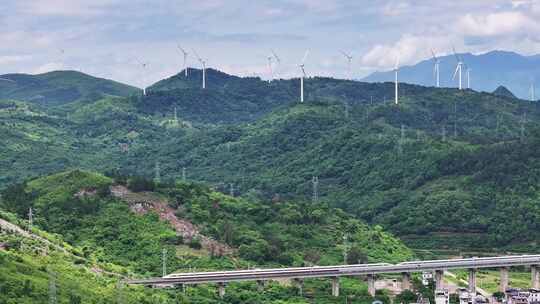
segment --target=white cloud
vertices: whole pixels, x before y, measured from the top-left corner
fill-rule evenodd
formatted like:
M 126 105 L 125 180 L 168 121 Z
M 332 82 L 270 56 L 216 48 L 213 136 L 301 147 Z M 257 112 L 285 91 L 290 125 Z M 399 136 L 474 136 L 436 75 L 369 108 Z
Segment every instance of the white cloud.
M 525 31 L 538 31 L 540 28 L 540 24 L 520 11 L 509 11 L 507 12 L 502 12 L 492 13 L 485 15 L 478 15 L 468 14 L 460 18 L 458 25 L 461 31 L 467 35 L 484 36 L 493 36 L 513 34 L 523 33 Z
M 26 55 L 8 55 L 6 56 L 0 56 L 0 65 L 6 64 L 10 64 L 19 63 L 25 61 L 31 60 L 32 58 L 32 56 Z
M 404 34 L 395 44 L 378 44 L 371 48 L 362 58 L 362 63 L 376 69 L 388 69 L 393 68 L 399 55 L 400 58 L 400 65 L 413 64 L 430 56 L 430 50 L 434 49 L 438 54 L 445 53 L 452 48 L 452 39 L 448 39 L 448 37 L 432 36 Z
M 31 1 L 20 1 L 18 4 L 19 10 L 25 13 L 36 15 L 48 15 L 71 16 L 83 16 L 96 15 L 104 13 L 106 7 L 118 1 L 116 0 L 94 0 L 90 1 L 86 0 L 33 0 Z

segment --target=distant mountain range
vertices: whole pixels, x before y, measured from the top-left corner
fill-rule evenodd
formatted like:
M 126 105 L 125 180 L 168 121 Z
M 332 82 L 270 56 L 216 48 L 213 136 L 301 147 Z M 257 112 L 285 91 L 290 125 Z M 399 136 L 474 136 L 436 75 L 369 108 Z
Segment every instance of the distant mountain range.
M 513 52 L 501 51 L 493 51 L 484 54 L 474 55 L 469 53 L 459 54 L 463 58 L 464 62 L 471 70 L 471 88 L 478 91 L 492 92 L 500 86 L 506 87 L 515 95 L 519 98 L 525 99 L 529 99 L 529 94 L 530 86 L 534 83 L 537 88 L 540 88 L 540 55 L 524 56 Z M 433 72 L 434 60 L 430 58 L 412 66 L 404 66 L 400 68 L 399 77 L 400 81 L 413 84 L 417 84 L 427 86 L 435 86 L 435 81 Z M 457 61 L 454 55 L 450 55 L 440 57 L 440 78 L 441 86 L 446 87 L 457 87 L 458 81 L 452 79 L 456 67 Z M 385 72 L 376 72 L 362 79 L 362 81 L 373 82 L 394 81 L 394 73 L 390 70 Z M 463 70 L 463 85 L 466 86 L 467 82 L 465 67 Z
M 65 104 L 77 101 L 94 101 L 102 98 L 106 96 L 128 96 L 140 91 L 140 89 L 108 79 L 99 78 L 75 71 L 55 71 L 37 75 L 23 74 L 12 74 L 0 75 L 0 99 L 12 99 L 31 102 L 33 103 L 52 106 Z

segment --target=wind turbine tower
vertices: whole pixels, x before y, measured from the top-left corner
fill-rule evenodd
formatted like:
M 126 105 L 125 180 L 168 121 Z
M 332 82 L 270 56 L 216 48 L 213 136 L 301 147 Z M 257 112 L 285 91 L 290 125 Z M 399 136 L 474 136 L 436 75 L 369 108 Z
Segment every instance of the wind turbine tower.
M 467 80 L 467 89 L 470 89 L 471 87 L 471 82 L 470 73 L 472 70 L 472 69 L 468 67 L 466 68 Z
M 308 49 L 305 53 L 303 58 L 299 66 L 301 70 L 302 74 L 300 77 L 300 102 L 303 103 L 304 101 L 304 78 L 306 77 L 305 66 L 305 61 L 309 53 L 309 51 Z
M 142 67 L 144 75 L 143 77 L 143 81 L 145 81 L 146 75 L 146 69 L 149 64 L 148 62 L 142 62 L 141 60 L 137 59 L 136 59 L 140 66 Z M 146 87 L 144 83 L 143 86 L 143 96 L 146 96 Z
M 202 88 L 205 89 L 206 87 L 206 60 L 201 58 L 194 49 L 193 51 L 194 53 L 198 59 L 202 66 Z
M 453 51 L 457 61 L 457 64 L 455 72 L 453 76 L 453 80 L 455 80 L 457 74 L 458 75 L 459 73 L 459 90 L 462 90 L 462 70 L 463 62 L 461 57 L 457 55 L 457 54 L 454 47 Z
M 531 101 L 535 101 L 536 100 L 535 95 L 535 87 L 533 83 L 531 83 L 529 91 L 530 99 Z
M 353 59 L 352 55 L 347 53 L 343 51 L 340 52 L 343 54 L 347 61 L 347 76 L 349 80 L 352 79 L 351 74 L 352 59 Z
M 274 80 L 274 74 L 272 66 L 273 55 L 272 54 L 268 56 L 267 57 L 268 65 L 269 75 L 269 79 L 268 81 L 270 84 L 271 80 Z
M 436 55 L 433 49 L 431 51 L 434 61 L 434 68 L 433 72 L 436 80 L 436 87 L 439 88 L 440 86 L 440 60 Z
M 398 55 L 395 66 L 394 65 L 395 79 L 395 103 L 397 106 L 399 102 L 398 95 L 398 76 L 399 66 L 400 56 L 398 53 Z
M 189 76 L 188 75 L 187 64 L 188 52 L 183 49 L 179 44 L 178 46 L 179 50 L 183 53 L 184 67 L 185 77 Z

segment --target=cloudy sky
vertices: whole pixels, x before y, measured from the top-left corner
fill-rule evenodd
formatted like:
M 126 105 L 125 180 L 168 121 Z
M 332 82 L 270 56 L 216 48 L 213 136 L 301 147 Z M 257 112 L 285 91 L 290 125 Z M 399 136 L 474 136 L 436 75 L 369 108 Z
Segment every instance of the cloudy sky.
M 38 73 L 60 69 L 71 69 L 132 84 L 140 87 L 177 73 L 183 66 L 183 59 L 176 45 L 180 44 L 190 52 L 187 64 L 198 67 L 192 49 L 208 61 L 208 65 L 237 75 L 259 75 L 265 79 L 269 76 L 266 58 L 273 48 L 282 60 L 281 66 L 275 68 L 282 77 L 296 77 L 299 73 L 297 66 L 307 48 L 311 51 L 305 66 L 308 74 L 341 77 L 346 77 L 346 58 L 338 51 L 343 50 L 353 54 L 353 77 L 363 77 L 373 71 L 391 69 L 399 52 L 402 64 L 412 64 L 429 57 L 431 47 L 441 54 L 450 53 L 453 45 L 458 52 L 481 53 L 496 49 L 509 50 L 527 54 L 540 53 L 540 0 L 461 0 L 445 1 L 423 0 L 199 0 L 192 1 L 172 0 L 2 0 L 0 6 L 0 74 L 17 72 Z M 139 62 L 149 62 L 145 69 Z

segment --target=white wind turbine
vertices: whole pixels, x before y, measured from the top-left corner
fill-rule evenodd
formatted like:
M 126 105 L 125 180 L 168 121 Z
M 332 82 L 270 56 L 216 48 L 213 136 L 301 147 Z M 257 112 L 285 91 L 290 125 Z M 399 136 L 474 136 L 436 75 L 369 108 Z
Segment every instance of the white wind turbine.
M 300 77 L 300 98 L 300 102 L 303 103 L 304 101 L 304 78 L 306 77 L 305 68 L 305 61 L 309 53 L 309 49 L 308 51 L 307 49 L 302 60 L 299 66 L 301 70 L 302 74 Z
M 136 60 L 143 70 L 143 96 L 146 96 L 146 85 L 145 87 L 146 81 L 146 69 L 149 64 L 148 62 L 143 62 L 137 58 L 136 59 Z
M 398 74 L 399 68 L 400 54 L 398 53 L 397 59 L 394 67 L 395 77 L 395 102 L 396 106 L 399 102 L 398 97 Z
M 436 82 L 436 87 L 440 87 L 440 60 L 436 55 L 433 49 L 431 49 L 431 51 L 434 61 L 434 69 L 433 71 Z
M 459 90 L 462 90 L 462 70 L 463 62 L 461 57 L 457 55 L 457 54 L 454 47 L 453 50 L 453 51 L 457 61 L 457 64 L 455 72 L 453 76 L 453 79 L 454 81 L 459 72 Z
M 276 61 L 276 66 L 277 64 L 275 71 L 276 69 L 275 73 L 278 74 L 275 76 L 279 77 L 279 68 L 280 70 L 281 60 L 279 56 L 278 58 L 278 56 L 272 48 L 271 52 L 273 56 Z
M 202 88 L 205 89 L 206 87 L 206 60 L 201 58 L 194 49 L 193 51 L 194 53 L 198 59 L 202 66 Z
M 470 89 L 471 87 L 471 81 L 470 72 L 473 70 L 467 66 L 466 66 L 467 82 L 467 89 Z
M 185 50 L 179 45 L 178 46 L 179 50 L 183 53 L 184 67 L 185 77 L 189 76 L 188 75 L 187 64 L 187 58 L 189 53 Z
M 529 90 L 530 101 L 534 101 L 536 100 L 535 93 L 535 88 L 534 83 L 531 83 Z
M 352 59 L 353 59 L 352 55 L 347 53 L 344 51 L 340 51 L 344 56 L 348 62 L 347 63 L 347 75 L 348 79 L 351 79 L 351 71 Z
M 268 66 L 269 78 L 268 82 L 271 82 L 271 80 L 274 80 L 274 74 L 272 66 L 273 55 L 271 54 L 267 56 Z

